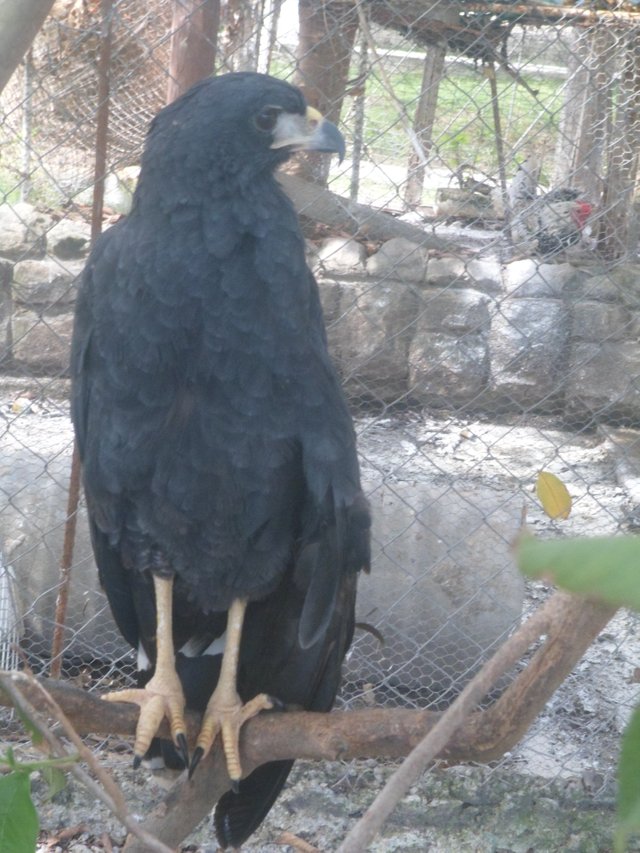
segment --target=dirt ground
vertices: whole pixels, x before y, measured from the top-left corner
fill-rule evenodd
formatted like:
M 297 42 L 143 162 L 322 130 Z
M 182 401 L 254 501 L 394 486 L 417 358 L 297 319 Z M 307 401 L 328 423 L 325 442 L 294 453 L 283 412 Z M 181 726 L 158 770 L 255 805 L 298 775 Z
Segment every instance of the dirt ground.
M 376 853 L 411 851 L 494 853 L 553 853 L 563 851 L 598 853 L 609 850 L 613 828 L 614 793 L 611 781 L 596 791 L 588 775 L 549 782 L 511 768 L 463 768 L 431 770 L 403 799 L 370 849 Z M 265 823 L 243 850 L 268 853 L 291 853 L 305 849 L 303 842 L 325 853 L 335 849 L 389 775 L 394 766 L 373 761 L 317 764 L 301 762 L 295 768 L 291 781 Z M 36 780 L 34 788 L 42 823 L 48 828 L 38 851 L 85 853 L 103 850 L 119 851 L 124 840 L 123 829 L 74 781 L 50 803 L 39 801 L 43 784 Z M 111 757 L 109 762 L 134 812 L 142 816 L 163 793 L 144 772 L 133 773 L 125 756 L 116 765 Z M 192 853 L 212 853 L 217 849 L 211 829 L 206 821 L 180 849 Z M 75 827 L 72 836 L 56 844 L 56 834 Z

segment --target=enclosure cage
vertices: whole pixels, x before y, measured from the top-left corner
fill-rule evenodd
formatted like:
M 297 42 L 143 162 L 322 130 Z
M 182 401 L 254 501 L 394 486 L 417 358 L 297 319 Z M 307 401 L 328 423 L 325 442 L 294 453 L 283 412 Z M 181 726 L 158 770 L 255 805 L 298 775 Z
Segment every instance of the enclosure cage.
M 618 534 L 637 530 L 640 492 L 640 264 L 638 259 L 637 177 L 640 130 L 640 15 L 633 4 L 599 7 L 478 2 L 232 0 L 222 3 L 169 0 L 56 0 L 39 34 L 0 96 L 0 403 L 2 415 L 0 530 L 0 670 L 23 666 L 100 691 L 131 682 L 136 658 L 114 625 L 93 562 L 82 495 L 74 504 L 68 363 L 77 281 L 96 233 L 112 226 L 130 209 L 147 123 L 180 88 L 174 51 L 192 16 L 209 9 L 196 46 L 215 73 L 255 69 L 301 85 L 310 102 L 339 125 L 347 140 L 347 158 L 301 157 L 287 165 L 282 179 L 301 216 L 311 266 L 319 285 L 331 349 L 355 418 L 363 480 L 374 518 L 372 572 L 360 582 L 355 639 L 346 661 L 339 708 L 445 709 L 508 636 L 552 593 L 548 584 L 525 582 L 515 563 L 513 544 L 524 525 L 539 538 Z M 567 823 L 562 849 L 606 849 L 611 837 L 615 768 L 621 734 L 636 701 L 640 645 L 636 616 L 621 611 L 613 618 L 514 749 L 482 770 L 482 780 L 530 780 L 538 791 L 579 790 L 576 814 L 596 810 L 600 820 L 586 831 Z M 347 797 L 378 782 L 372 763 L 330 764 L 323 785 Z M 569 517 L 549 519 L 536 496 L 535 481 L 542 470 L 559 476 L 573 498 Z M 487 835 L 436 849 L 509 849 L 507 822 Z M 334 849 L 346 820 L 301 833 L 322 849 Z M 411 848 L 405 827 L 393 827 L 383 849 L 423 849 L 425 834 Z M 12 743 L 24 737 L 8 711 L 0 710 Z M 287 802 L 295 804 L 308 771 L 301 771 Z M 272 838 L 267 827 L 251 849 L 267 850 Z M 458 771 L 475 786 L 476 767 Z M 282 829 L 288 815 L 283 806 L 274 818 Z M 107 738 L 95 748 L 113 758 Z

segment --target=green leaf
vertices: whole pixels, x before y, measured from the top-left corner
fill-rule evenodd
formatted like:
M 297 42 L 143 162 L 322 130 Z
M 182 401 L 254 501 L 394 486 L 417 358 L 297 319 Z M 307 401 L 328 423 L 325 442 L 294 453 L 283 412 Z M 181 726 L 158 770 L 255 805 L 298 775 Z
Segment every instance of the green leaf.
M 57 767 L 48 765 L 42 767 L 40 771 L 47 785 L 47 795 L 48 799 L 52 799 L 54 796 L 65 788 L 67 783 L 67 778 L 65 773 Z
M 35 853 L 39 828 L 38 817 L 30 795 L 30 783 L 28 774 L 20 772 L 14 772 L 0 777 L 0 850 L 15 853 Z
M 629 836 L 640 831 L 640 708 L 636 708 L 622 738 L 620 759 L 618 770 L 618 788 L 617 807 L 618 829 L 616 835 L 616 850 L 621 851 L 625 850 Z
M 518 562 L 523 573 L 534 578 L 546 578 L 569 591 L 598 598 L 612 605 L 629 607 L 640 611 L 640 537 L 634 536 L 609 537 L 551 540 L 538 540 L 532 537 L 523 537 L 518 546 Z

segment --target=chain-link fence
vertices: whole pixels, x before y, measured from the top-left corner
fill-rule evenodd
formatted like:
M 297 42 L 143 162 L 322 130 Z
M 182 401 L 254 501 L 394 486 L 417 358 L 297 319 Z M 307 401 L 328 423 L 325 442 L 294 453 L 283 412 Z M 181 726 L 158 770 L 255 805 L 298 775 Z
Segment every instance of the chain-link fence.
M 326 214 L 327 205 L 299 199 L 311 262 L 320 285 L 332 349 L 356 418 L 364 481 L 374 512 L 374 571 L 361 585 L 358 632 L 346 666 L 343 704 L 444 708 L 505 637 L 548 592 L 544 585 L 525 585 L 515 568 L 510 546 L 524 519 L 541 536 L 592 535 L 636 529 L 640 472 L 640 366 L 636 191 L 640 125 L 640 14 L 623 6 L 602 10 L 529 5 L 371 0 L 365 3 L 227 0 L 207 37 L 219 72 L 250 69 L 268 72 L 303 86 L 310 102 L 339 123 L 349 143 L 344 163 L 300 160 L 289 171 L 322 184 L 344 199 Z M 84 685 L 104 689 L 131 676 L 134 658 L 115 627 L 98 584 L 81 504 L 75 537 L 67 522 L 72 440 L 68 411 L 68 357 L 76 283 L 91 244 L 94 182 L 104 176 L 104 203 L 97 214 L 104 229 L 128 211 L 147 123 L 171 91 L 172 24 L 179 1 L 60 0 L 0 99 L 0 332 L 2 443 L 0 522 L 0 666 L 14 666 L 17 644 L 33 668 L 46 673 L 53 663 Z M 621 730 L 636 697 L 637 625 L 631 616 L 619 615 L 508 761 L 550 780 L 596 773 L 595 797 L 609 790 Z M 558 474 L 574 497 L 573 511 L 567 521 L 549 521 L 534 498 L 533 483 L 541 469 Z

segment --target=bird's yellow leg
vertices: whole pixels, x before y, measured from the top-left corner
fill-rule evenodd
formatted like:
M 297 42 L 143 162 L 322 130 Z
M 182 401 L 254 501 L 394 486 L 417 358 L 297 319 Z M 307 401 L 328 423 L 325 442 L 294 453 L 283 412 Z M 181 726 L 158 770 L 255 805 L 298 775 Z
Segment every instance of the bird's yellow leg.
M 242 776 L 239 752 L 239 734 L 241 726 L 260 711 L 273 708 L 273 700 L 265 694 L 259 694 L 243 706 L 236 686 L 239 655 L 243 623 L 247 602 L 241 599 L 237 599 L 232 602 L 227 618 L 226 638 L 219 680 L 207 706 L 191 763 L 189 773 L 190 777 L 200 760 L 209 752 L 216 738 L 220 734 L 227 764 L 229 776 L 235 788 Z
M 134 768 L 139 765 L 162 721 L 166 716 L 170 724 L 172 739 L 185 763 L 188 764 L 188 752 L 184 714 L 185 701 L 181 684 L 175 668 L 175 659 L 172 629 L 172 613 L 173 579 L 166 579 L 153 575 L 156 604 L 156 662 L 154 675 L 143 689 L 129 689 L 106 694 L 103 698 L 109 701 L 131 702 L 140 705 L 140 713 L 137 724 L 134 747 Z

